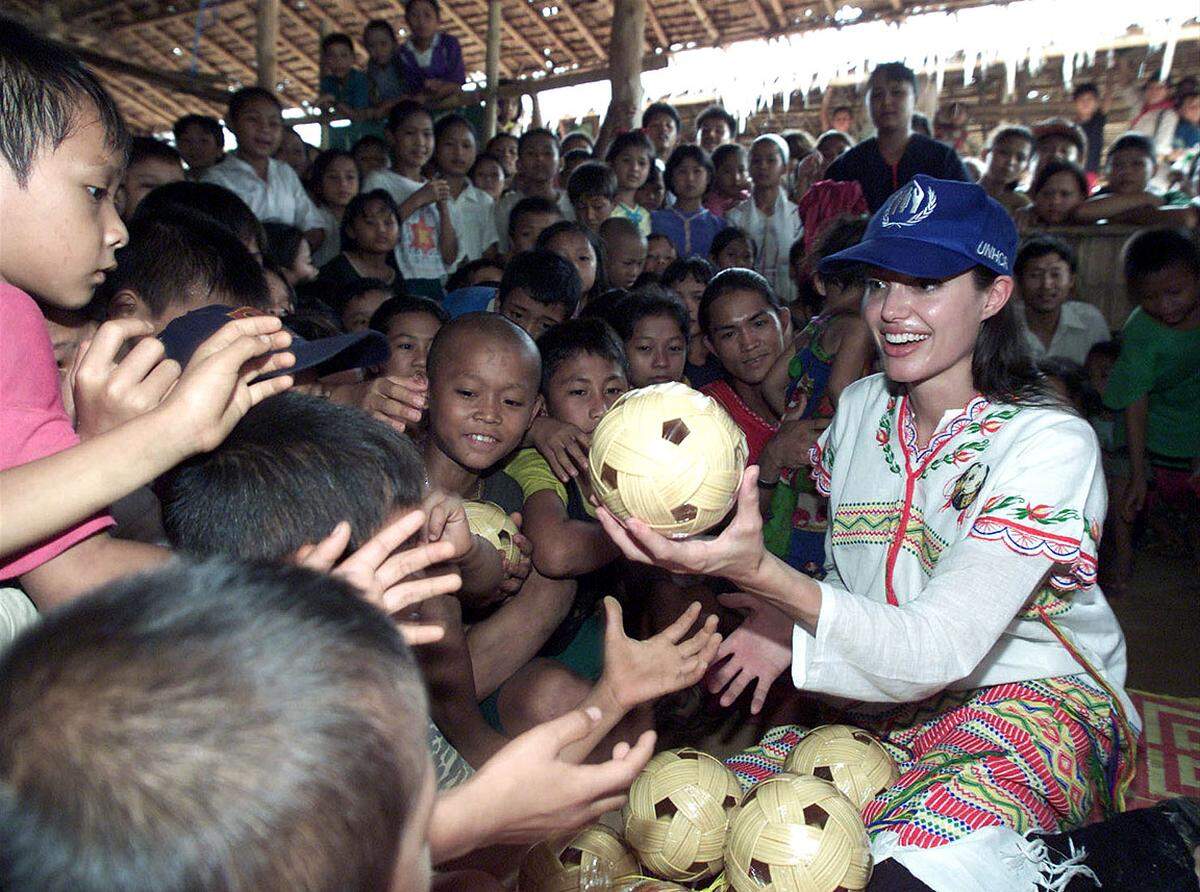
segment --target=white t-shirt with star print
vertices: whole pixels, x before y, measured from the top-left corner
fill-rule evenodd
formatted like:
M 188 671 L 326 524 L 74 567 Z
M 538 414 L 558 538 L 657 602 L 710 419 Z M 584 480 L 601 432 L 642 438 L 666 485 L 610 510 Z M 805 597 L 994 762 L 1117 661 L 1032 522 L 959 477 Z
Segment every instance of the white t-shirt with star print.
M 447 271 L 439 248 L 440 214 L 436 204 L 428 204 L 400 222 L 400 239 L 396 251 L 396 261 L 402 275 L 407 279 L 436 279 L 444 281 Z M 389 170 L 371 172 L 363 183 L 363 192 L 381 189 L 389 193 L 398 206 L 423 186 L 425 182 L 413 180 Z

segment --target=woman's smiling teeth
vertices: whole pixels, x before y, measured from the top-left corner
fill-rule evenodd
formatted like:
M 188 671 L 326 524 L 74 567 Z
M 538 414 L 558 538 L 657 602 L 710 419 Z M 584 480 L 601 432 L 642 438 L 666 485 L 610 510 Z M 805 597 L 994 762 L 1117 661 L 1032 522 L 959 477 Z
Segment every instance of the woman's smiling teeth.
M 919 342 L 928 339 L 928 334 L 884 332 L 883 336 L 886 342 L 890 344 L 905 344 Z

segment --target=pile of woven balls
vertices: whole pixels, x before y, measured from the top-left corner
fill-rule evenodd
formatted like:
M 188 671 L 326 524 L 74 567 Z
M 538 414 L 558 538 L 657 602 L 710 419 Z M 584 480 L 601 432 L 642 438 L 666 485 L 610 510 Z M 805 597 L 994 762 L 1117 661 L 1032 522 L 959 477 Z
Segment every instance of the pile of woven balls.
M 651 892 L 682 889 L 729 890 L 736 892 L 827 892 L 865 889 L 873 868 L 867 834 L 859 813 L 862 807 L 898 777 L 897 765 L 887 751 L 867 732 L 845 725 L 825 725 L 807 732 L 788 756 L 782 772 L 759 782 L 743 794 L 736 776 L 718 759 L 693 749 L 668 750 L 654 756 L 634 782 L 621 817 L 622 835 L 605 825 L 593 825 L 569 838 L 542 842 L 529 851 L 521 865 L 518 883 L 519 892 Z

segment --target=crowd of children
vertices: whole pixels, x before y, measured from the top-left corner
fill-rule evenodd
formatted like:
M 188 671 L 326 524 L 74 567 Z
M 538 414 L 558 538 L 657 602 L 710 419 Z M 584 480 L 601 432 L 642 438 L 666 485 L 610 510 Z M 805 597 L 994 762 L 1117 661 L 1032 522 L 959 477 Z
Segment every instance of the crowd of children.
M 964 517 L 990 472 L 972 458 L 1010 418 L 986 402 L 1055 406 L 1087 421 L 1099 442 L 1100 483 L 1079 497 L 1073 567 L 1100 613 L 1104 593 L 1128 597 L 1135 541 L 1172 536 L 1200 555 L 1200 134 L 1195 86 L 1151 84 L 1133 127 L 1105 148 L 1096 88 L 1075 89 L 1079 118 L 997 128 L 979 162 L 978 189 L 956 148 L 914 130 L 917 77 L 901 63 L 879 64 L 867 83 L 865 110 L 875 135 L 855 140 L 853 107 L 822 108 L 829 132 L 745 134 L 720 105 L 702 111 L 692 127 L 665 101 L 596 135 L 519 125 L 520 106 L 509 102 L 490 141 L 467 113 L 432 110 L 464 83 L 462 53 L 435 0 L 409 0 L 406 42 L 382 19 L 365 24 L 363 70 L 349 34 L 322 39 L 320 103 L 348 121 L 317 154 L 286 129 L 278 97 L 255 86 L 232 93 L 223 122 L 193 114 L 175 122 L 173 143 L 128 134 L 116 105 L 86 68 L 59 47 L 8 21 L 0 31 L 0 76 L 13 99 L 0 159 L 0 408 L 7 423 L 0 463 L 0 646 L 15 641 L 0 662 L 0 884 L 7 888 L 425 888 L 472 889 L 503 888 L 516 848 L 612 811 L 655 748 L 656 706 L 704 711 L 700 682 L 728 707 L 752 681 L 751 712 L 792 658 L 791 618 L 688 559 L 642 567 L 647 554 L 592 504 L 586 456 L 598 420 L 626 390 L 680 380 L 715 398 L 744 432 L 756 473 L 733 526 L 802 577 L 850 583 L 830 548 L 875 549 L 888 511 L 833 518 L 829 490 L 835 451 L 874 437 L 883 481 L 934 455 L 939 436 L 980 434 L 927 466 L 956 476 L 938 498 Z M 901 363 L 918 393 L 920 352 L 961 351 L 938 307 L 956 241 L 986 205 L 1022 242 L 979 236 L 976 284 L 1005 310 L 978 335 L 995 363 L 1029 378 L 990 379 L 942 435 L 863 378 Z M 1078 287 L 1077 255 L 1056 226 L 1134 225 L 1122 255 L 1129 319 L 1107 319 Z M 905 552 L 914 579 L 927 579 L 952 533 L 906 517 L 887 570 Z M 469 530 L 463 503 L 495 502 L 518 526 L 513 558 Z M 901 260 L 870 246 L 934 227 L 962 213 Z M 1072 830 L 1076 811 L 1025 829 Z M 825 690 L 866 700 L 871 681 Z M 1184 172 L 1170 195 L 1158 185 L 1171 164 Z M 1098 756 L 1124 766 L 1120 740 Z M 930 888 L 887 872 L 896 889 Z

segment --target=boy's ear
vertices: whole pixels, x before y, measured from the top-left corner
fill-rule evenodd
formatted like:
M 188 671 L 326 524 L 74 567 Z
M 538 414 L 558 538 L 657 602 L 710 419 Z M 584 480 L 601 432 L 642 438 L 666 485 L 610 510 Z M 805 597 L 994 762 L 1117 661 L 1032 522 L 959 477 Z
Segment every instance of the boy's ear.
M 107 310 L 107 315 L 109 319 L 130 318 L 148 318 L 148 312 L 144 302 L 136 292 L 128 288 L 122 288 L 110 299 Z
M 827 297 L 827 286 L 824 279 L 820 274 L 814 273 L 812 279 L 814 290 L 823 298 Z

